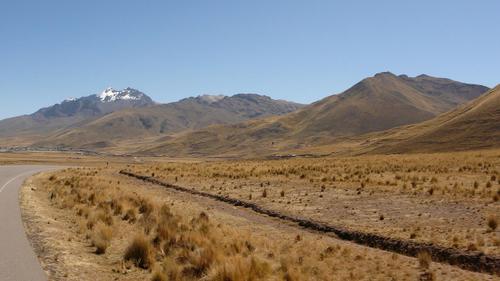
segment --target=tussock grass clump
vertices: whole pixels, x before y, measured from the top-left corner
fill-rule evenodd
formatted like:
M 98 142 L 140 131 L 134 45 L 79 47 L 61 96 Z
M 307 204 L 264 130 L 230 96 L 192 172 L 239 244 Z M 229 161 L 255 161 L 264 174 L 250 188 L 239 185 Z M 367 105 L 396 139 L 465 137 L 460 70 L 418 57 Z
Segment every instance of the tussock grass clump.
M 491 215 L 490 215 L 487 220 L 487 224 L 489 228 L 491 231 L 495 231 L 497 229 L 498 225 L 498 221 L 496 217 L 497 216 Z
M 96 247 L 96 254 L 103 254 L 107 251 L 106 250 L 110 245 L 113 234 L 113 231 L 111 227 L 107 225 L 100 221 L 95 225 L 93 232 L 91 236 L 91 239 L 92 245 Z
M 199 278 L 203 276 L 217 259 L 218 261 L 220 257 L 217 257 L 217 251 L 212 247 L 207 245 L 205 248 L 198 248 L 193 251 L 190 251 L 186 249 L 183 249 L 184 254 L 180 254 L 186 259 L 188 265 L 182 271 L 184 275 L 195 278 Z
M 109 226 L 113 225 L 113 217 L 107 210 L 99 208 L 91 212 L 88 216 L 87 227 L 90 230 L 94 229 L 95 225 L 99 222 L 101 222 Z
M 94 213 L 93 215 L 95 220 L 97 221 L 101 221 L 107 225 L 111 226 L 112 224 L 113 226 L 113 217 L 108 208 L 98 208 Z
M 141 199 L 140 199 L 138 203 L 139 207 L 139 213 L 144 215 L 147 216 L 148 216 L 153 212 L 154 208 L 153 204 L 147 200 L 143 198 Z
M 132 207 L 130 207 L 125 213 L 122 218 L 122 220 L 129 221 L 127 222 L 134 223 L 137 219 L 137 212 L 136 208 Z
M 224 260 L 226 261 L 213 267 L 208 274 L 207 280 L 214 281 L 228 281 L 251 280 L 267 280 L 265 279 L 271 272 L 271 268 L 269 264 L 265 262 L 252 258 L 235 257 Z
M 121 199 L 113 198 L 110 203 L 110 206 L 113 212 L 113 215 L 117 216 L 121 216 L 124 210 L 124 205 Z
M 88 206 L 81 204 L 76 208 L 77 210 L 77 215 L 80 216 L 85 217 L 83 218 L 88 218 L 90 214 L 90 208 Z
M 141 234 L 135 237 L 132 242 L 127 248 L 124 255 L 124 260 L 128 261 L 132 261 L 136 266 L 147 270 L 150 266 L 152 261 L 151 252 L 151 246 L 150 242 L 145 235 Z

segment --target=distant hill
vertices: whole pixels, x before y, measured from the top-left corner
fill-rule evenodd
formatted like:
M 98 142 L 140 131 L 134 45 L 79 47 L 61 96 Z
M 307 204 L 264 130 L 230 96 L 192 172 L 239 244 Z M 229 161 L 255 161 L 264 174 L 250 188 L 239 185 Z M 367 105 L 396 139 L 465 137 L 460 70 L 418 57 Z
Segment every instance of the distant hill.
M 109 88 L 99 94 L 78 98 L 68 99 L 62 102 L 49 107 L 43 108 L 32 114 L 6 119 L 0 121 L 0 136 L 3 140 L 12 139 L 21 141 L 27 143 L 33 143 L 37 138 L 41 138 L 57 130 L 81 125 L 84 122 L 95 119 L 115 111 L 127 108 L 140 108 L 155 105 L 152 99 L 140 91 L 130 88 L 125 89 L 120 91 Z
M 32 114 L 32 117 L 38 120 L 47 120 L 56 118 L 60 118 L 78 116 L 88 117 L 99 116 L 126 108 L 133 108 L 149 106 L 153 105 L 154 103 L 151 98 L 136 89 L 128 88 L 120 91 L 112 88 L 108 88 L 100 94 L 79 98 L 68 99 L 59 104 L 54 105 L 46 108 L 43 108 Z
M 35 143 L 38 146 L 55 146 L 92 149 L 93 148 L 104 148 L 114 146 L 121 142 L 129 142 L 135 139 L 157 136 L 189 129 L 199 129 L 215 124 L 231 124 L 255 118 L 285 114 L 299 109 L 303 106 L 296 103 L 280 100 L 274 100 L 266 96 L 255 94 L 238 94 L 230 97 L 224 96 L 211 96 L 207 95 L 183 99 L 177 102 L 146 107 L 134 108 L 117 111 L 76 127 L 60 130 Z
M 388 72 L 384 72 L 363 80 L 341 94 L 328 97 L 306 108 L 297 114 L 287 116 L 282 121 L 287 124 L 295 124 L 294 133 L 301 137 L 305 137 L 320 134 L 330 136 L 348 136 L 357 135 L 369 132 L 384 130 L 402 125 L 416 123 L 430 119 L 457 106 L 475 98 L 486 92 L 488 88 L 483 86 L 466 84 L 450 80 L 423 75 L 413 78 L 404 75 L 398 76 Z
M 160 140 L 140 152 L 145 154 L 190 155 L 212 155 L 217 154 L 238 155 L 263 154 L 318 145 L 327 144 L 338 138 L 353 136 L 384 130 L 404 125 L 417 123 L 431 119 L 438 115 L 480 96 L 487 91 L 487 87 L 463 83 L 447 79 L 421 75 L 416 77 L 398 76 L 388 72 L 384 72 L 363 80 L 341 94 L 330 96 L 295 112 L 282 116 L 224 126 L 214 126 L 206 129 L 180 134 L 173 138 Z
M 467 104 L 431 120 L 418 124 L 390 130 L 386 132 L 369 135 L 363 138 L 372 140 L 364 151 L 372 153 L 397 153 L 420 152 L 454 151 L 469 150 L 500 147 L 500 85 L 487 93 Z

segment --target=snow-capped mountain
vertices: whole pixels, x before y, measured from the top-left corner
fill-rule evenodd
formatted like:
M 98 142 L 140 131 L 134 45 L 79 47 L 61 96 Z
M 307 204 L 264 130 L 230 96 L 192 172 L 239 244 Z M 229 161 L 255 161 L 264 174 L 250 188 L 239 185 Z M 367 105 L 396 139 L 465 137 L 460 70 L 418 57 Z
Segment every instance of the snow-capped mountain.
M 43 108 L 33 114 L 32 116 L 38 119 L 44 119 L 79 116 L 88 117 L 100 116 L 106 114 L 126 108 L 131 108 L 149 106 L 155 104 L 150 97 L 136 89 L 128 88 L 121 90 L 116 90 L 112 88 L 108 88 L 101 92 L 101 93 L 79 98 L 69 98 L 58 104 L 49 107 Z
M 199 129 L 210 125 L 231 124 L 255 118 L 290 113 L 303 105 L 277 100 L 273 100 L 269 97 L 255 94 L 238 94 L 233 96 L 213 95 L 204 95 L 182 99 L 176 102 L 164 104 L 156 104 L 146 94 L 131 88 L 120 90 L 108 88 L 95 94 L 85 97 L 67 99 L 58 104 L 38 110 L 34 114 L 15 117 L 0 121 L 0 142 L 9 145 L 19 145 L 19 136 L 26 140 L 23 145 L 32 145 L 36 147 L 53 147 L 96 148 L 101 149 L 112 146 L 124 140 L 138 139 L 146 136 L 151 137 L 177 132 L 189 129 Z
M 299 104 L 272 99 L 266 96 L 255 94 L 238 94 L 233 96 L 211 95 L 203 95 L 195 97 L 186 98 L 176 102 L 147 107 L 137 108 L 113 112 L 97 119 L 65 130 L 61 130 L 37 142 L 36 145 L 43 146 L 50 146 L 57 145 L 69 147 L 100 149 L 111 147 L 124 140 L 137 140 L 147 137 L 152 137 L 179 132 L 186 130 L 198 129 L 213 125 L 232 124 L 248 120 L 254 118 L 286 114 L 303 106 Z M 120 95 L 117 91 L 109 89 L 97 97 L 106 100 L 117 99 L 121 97 L 129 98 L 126 93 Z
M 103 102 L 114 102 L 120 100 L 140 100 L 144 98 L 145 94 L 137 90 L 131 88 L 127 88 L 123 90 L 116 90 L 110 87 L 106 88 L 102 93 L 95 95 Z

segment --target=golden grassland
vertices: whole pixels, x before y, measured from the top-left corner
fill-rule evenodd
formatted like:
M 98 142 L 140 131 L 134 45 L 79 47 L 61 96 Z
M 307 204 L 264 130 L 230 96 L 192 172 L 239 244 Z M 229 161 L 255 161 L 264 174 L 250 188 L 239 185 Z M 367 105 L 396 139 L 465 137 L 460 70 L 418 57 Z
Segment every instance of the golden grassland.
M 255 160 L 188 163 L 161 163 L 138 165 L 128 165 L 127 170 L 143 175 L 152 176 L 166 182 L 189 188 L 253 202 L 270 209 L 311 219 L 333 225 L 402 239 L 406 239 L 473 251 L 477 250 L 489 254 L 500 254 L 500 235 L 497 227 L 500 211 L 500 150 L 489 151 L 431 154 L 358 156 L 354 157 L 275 160 Z
M 116 172 L 124 166 L 118 165 L 76 168 L 39 175 L 27 181 L 22 191 L 21 198 L 24 219 L 28 234 L 52 280 L 215 280 L 228 281 L 251 280 L 418 280 L 422 278 L 441 280 L 497 280 L 492 276 L 464 271 L 450 266 L 434 263 L 423 253 L 416 259 L 356 245 L 327 236 L 309 232 L 245 211 L 192 198 L 122 176 Z M 180 179 L 193 175 L 209 163 L 187 164 L 176 163 L 148 167 L 159 174 L 159 167 L 172 167 L 167 176 L 175 175 Z M 232 179 L 245 170 L 232 164 L 218 163 L 225 168 L 219 172 L 231 177 L 224 176 L 224 180 Z M 266 174 L 264 167 L 276 162 L 262 162 L 261 172 Z M 265 183 L 270 192 L 268 198 L 272 198 L 271 184 Z M 210 175 L 221 181 L 220 176 Z M 290 164 L 295 161 L 283 161 Z

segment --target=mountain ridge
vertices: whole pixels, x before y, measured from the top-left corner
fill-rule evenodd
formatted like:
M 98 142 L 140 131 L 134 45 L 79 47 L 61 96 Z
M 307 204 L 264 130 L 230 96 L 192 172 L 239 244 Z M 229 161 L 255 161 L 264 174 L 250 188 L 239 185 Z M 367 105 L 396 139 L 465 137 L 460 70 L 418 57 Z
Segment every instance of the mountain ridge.
M 410 126 L 395 129 L 382 133 L 377 133 L 364 137 L 374 139 L 365 150 L 369 153 L 408 153 L 421 152 L 454 151 L 500 147 L 500 85 L 498 85 L 478 98 L 468 103 L 428 121 Z
M 268 96 L 250 93 L 242 93 L 231 96 L 217 95 L 203 95 L 185 98 L 173 103 L 158 104 L 149 99 L 143 104 L 106 112 L 102 110 L 97 114 L 87 108 L 83 98 L 68 100 L 47 109 L 42 109 L 33 114 L 42 116 L 38 121 L 48 133 L 35 135 L 14 134 L 13 139 L 21 144 L 31 137 L 32 142 L 27 145 L 84 149 L 153 155 L 260 155 L 325 146 L 347 139 L 362 139 L 362 136 L 389 131 L 399 127 L 410 126 L 431 120 L 437 116 L 469 102 L 489 90 L 487 87 L 424 75 L 413 77 L 384 72 L 366 78 L 339 94 L 332 95 L 308 105 L 272 99 Z M 109 88 L 101 93 L 87 98 L 105 104 L 135 101 L 143 97 L 143 93 L 131 88 L 119 91 Z M 62 106 L 79 100 L 80 107 L 75 108 Z M 50 118 L 67 122 L 62 124 L 52 124 Z M 74 115 L 73 111 L 84 112 L 85 117 Z M 0 120 L 0 137 L 5 126 Z M 25 117 L 20 117 L 19 122 L 26 122 Z
M 187 129 L 198 129 L 215 124 L 229 124 L 257 118 L 288 113 L 303 106 L 300 104 L 278 100 L 274 100 L 267 96 L 255 94 L 238 94 L 231 96 L 202 96 L 185 98 L 173 103 L 151 105 L 146 107 L 128 108 L 109 113 L 74 127 L 68 127 L 57 130 L 32 144 L 38 146 L 47 146 L 102 149 L 108 147 L 115 146 L 116 142 L 128 141 L 138 138 L 157 136 L 167 133 L 172 133 Z
M 339 138 L 355 136 L 377 131 L 382 131 L 396 127 L 426 121 L 454 108 L 458 104 L 462 104 L 484 93 L 488 88 L 483 86 L 463 83 L 447 79 L 428 76 L 411 77 L 405 76 L 397 76 L 389 72 L 383 72 L 364 79 L 342 93 L 330 96 L 283 116 L 269 118 L 264 120 L 250 121 L 228 126 L 214 126 L 194 132 L 187 132 L 165 141 L 160 141 L 138 152 L 147 154 L 186 155 L 243 154 L 248 153 L 266 154 L 315 145 L 322 145 L 330 143 Z
M 19 145 L 29 145 L 33 143 L 38 139 L 43 139 L 49 132 L 53 132 L 61 129 L 80 126 L 84 123 L 102 116 L 114 111 L 132 107 L 145 107 L 156 104 L 151 98 L 136 89 L 127 88 L 121 91 L 114 90 L 115 98 L 111 100 L 101 99 L 101 96 L 106 93 L 109 89 L 99 94 L 94 94 L 78 98 L 68 99 L 50 106 L 44 107 L 31 114 L 23 115 L 0 120 L 0 137 L 4 145 L 8 144 Z M 121 97 L 128 97 L 124 99 Z

